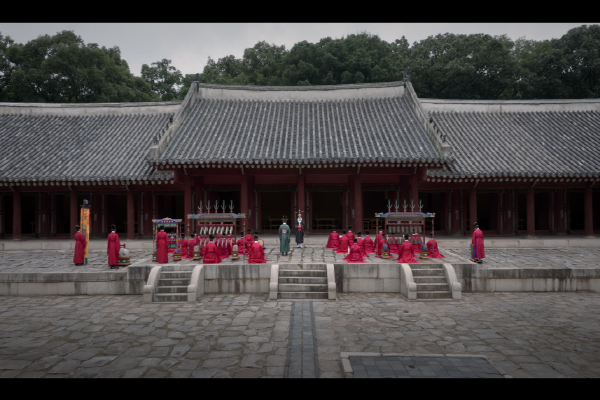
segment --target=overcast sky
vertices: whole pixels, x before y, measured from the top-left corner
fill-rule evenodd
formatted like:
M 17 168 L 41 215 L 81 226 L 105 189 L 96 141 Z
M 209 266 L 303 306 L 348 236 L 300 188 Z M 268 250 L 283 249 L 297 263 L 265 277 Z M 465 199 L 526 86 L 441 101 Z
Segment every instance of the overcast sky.
M 455 23 L 441 23 L 422 24 L 400 23 L 396 24 L 364 23 L 295 24 L 291 23 L 277 24 L 137 24 L 42 23 L 0 23 L 0 33 L 11 36 L 15 41 L 23 43 L 44 34 L 52 35 L 63 30 L 72 30 L 87 43 L 95 43 L 108 47 L 118 46 L 133 73 L 139 76 L 142 64 L 148 64 L 164 58 L 172 60 L 172 64 L 184 74 L 202 72 L 209 56 L 216 59 L 232 54 L 238 58 L 242 56 L 244 50 L 263 40 L 273 44 L 284 45 L 289 50 L 295 43 L 305 40 L 313 43 L 325 37 L 339 38 L 351 34 L 365 31 L 377 35 L 385 41 L 391 42 L 405 35 L 410 44 L 436 34 L 448 32 L 458 34 L 483 33 L 494 35 L 507 34 L 511 39 L 523 38 L 541 40 L 561 37 L 570 29 L 587 23 L 548 23 L 544 24 L 504 23 L 500 24 L 486 23 L 461 24 Z

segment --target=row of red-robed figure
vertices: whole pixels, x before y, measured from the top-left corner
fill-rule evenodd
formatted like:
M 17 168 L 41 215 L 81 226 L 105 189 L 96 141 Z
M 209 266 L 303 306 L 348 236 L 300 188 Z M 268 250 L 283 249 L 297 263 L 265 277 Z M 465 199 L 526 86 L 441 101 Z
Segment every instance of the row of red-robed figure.
M 326 247 L 333 249 L 336 253 L 349 254 L 343 259 L 350 263 L 363 263 L 367 253 L 375 253 L 377 257 L 381 258 L 383 251 L 384 244 L 387 244 L 390 253 L 398 255 L 397 261 L 403 263 L 408 262 L 413 263 L 417 263 L 413 254 L 420 254 L 421 243 L 421 239 L 418 235 L 414 235 L 405 241 L 403 236 L 397 237 L 392 236 L 389 241 L 384 237 L 382 231 L 377 235 L 374 243 L 368 235 L 363 239 L 359 237 L 355 243 L 353 243 L 354 235 L 351 231 L 341 236 L 335 231 L 330 234 Z M 446 258 L 439 253 L 437 241 L 430 239 L 427 243 L 429 258 Z
M 225 237 L 220 234 L 211 242 L 207 236 L 202 236 L 194 235 L 194 238 L 189 240 L 182 238 L 179 243 L 179 247 L 182 258 L 190 259 L 193 258 L 194 247 L 199 246 L 203 264 L 213 264 L 220 263 L 222 259 L 228 258 L 233 252 L 234 239 L 231 237 Z M 264 254 L 264 250 L 260 244 L 255 242 L 253 237 L 249 234 L 244 238 L 240 238 L 237 242 L 239 254 L 249 254 L 248 263 L 266 263 L 266 259 Z M 166 232 L 162 231 L 157 234 L 157 263 L 168 263 L 168 243 L 169 239 Z

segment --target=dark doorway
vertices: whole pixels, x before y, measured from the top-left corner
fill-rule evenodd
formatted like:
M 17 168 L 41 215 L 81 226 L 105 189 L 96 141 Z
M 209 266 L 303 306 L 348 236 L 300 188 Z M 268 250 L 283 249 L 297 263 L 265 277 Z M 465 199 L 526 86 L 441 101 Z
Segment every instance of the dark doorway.
M 361 230 L 369 230 L 374 232 L 376 228 L 376 224 L 375 213 L 385 213 L 388 209 L 388 199 L 392 205 L 392 211 L 396 200 L 392 200 L 391 192 L 385 191 L 362 191 L 363 199 L 363 225 L 359 227 L 355 227 L 355 231 Z
M 113 223 L 116 227 L 116 233 L 123 233 L 127 232 L 127 197 L 124 193 L 124 195 L 106 195 L 106 199 L 107 225 L 107 230 L 110 230 L 110 227 Z
M 517 227 L 518 231 L 526 231 L 527 229 L 527 193 L 516 193 L 517 201 L 516 200 L 517 206 Z
M 36 231 L 37 222 L 35 219 L 38 196 L 38 194 L 36 193 L 21 194 L 21 230 L 22 234 L 34 235 Z
M 261 195 L 261 224 L 260 228 L 262 231 L 269 230 L 277 230 L 282 222 L 281 218 L 285 215 L 288 219 L 288 223 L 294 219 L 290 214 L 290 210 L 292 209 L 290 192 L 266 192 L 264 191 L 260 193 Z
M 70 194 L 56 194 L 54 197 L 55 207 L 56 229 L 55 233 L 58 235 L 70 235 Z
M 549 218 L 550 200 L 550 192 L 544 193 L 534 193 L 534 208 L 535 226 L 535 230 L 549 230 L 550 228 Z
M 162 218 L 183 219 L 184 217 L 184 198 L 183 194 L 179 195 L 166 195 L 156 193 L 156 199 L 158 207 L 157 216 L 158 219 Z
M 325 230 L 329 231 L 333 225 L 339 229 L 345 229 L 348 227 L 342 227 L 343 220 L 342 216 L 345 209 L 345 201 L 346 192 L 316 192 L 312 192 L 312 202 L 310 206 L 311 216 L 312 230 Z
M 480 229 L 484 231 L 494 231 L 498 230 L 498 226 L 497 222 L 499 210 L 498 209 L 498 198 L 497 193 L 477 193 L 477 216 Z
M 433 220 L 433 229 L 436 231 L 446 230 L 446 216 L 447 212 L 446 207 L 448 194 L 443 192 L 419 192 L 419 196 L 423 206 L 422 212 L 427 213 L 434 213 L 437 215 Z M 426 219 L 426 231 L 428 235 L 431 231 L 431 221 Z M 417 212 L 417 207 L 414 208 Z
M 2 208 L 3 212 L 4 228 L 4 233 L 7 235 L 13 235 L 13 217 L 12 219 L 13 211 L 13 195 L 2 195 L 3 204 Z
M 593 227 L 595 231 L 600 230 L 600 193 L 596 192 L 594 192 L 593 194 L 592 192 L 592 196 L 593 214 L 592 212 L 593 218 Z
M 570 205 L 569 209 L 570 211 L 570 230 L 584 230 L 584 192 L 569 192 L 570 200 L 569 198 Z

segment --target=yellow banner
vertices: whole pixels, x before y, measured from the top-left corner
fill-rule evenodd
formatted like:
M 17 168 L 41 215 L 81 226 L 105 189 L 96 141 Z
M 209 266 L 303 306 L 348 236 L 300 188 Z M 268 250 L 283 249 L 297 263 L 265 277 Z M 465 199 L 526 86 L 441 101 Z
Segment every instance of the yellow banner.
M 88 265 L 88 256 L 89 240 L 90 224 L 90 220 L 89 216 L 90 214 L 90 210 L 89 206 L 81 206 L 80 215 L 80 219 L 81 233 L 85 236 L 86 244 L 84 250 L 84 263 Z

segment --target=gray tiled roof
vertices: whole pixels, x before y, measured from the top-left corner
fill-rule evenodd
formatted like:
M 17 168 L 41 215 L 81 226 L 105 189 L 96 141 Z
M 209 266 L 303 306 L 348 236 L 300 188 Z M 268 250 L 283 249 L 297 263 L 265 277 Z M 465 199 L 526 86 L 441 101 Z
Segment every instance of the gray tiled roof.
M 388 97 L 390 98 L 319 101 L 281 101 L 197 99 L 165 151 L 156 162 L 163 164 L 214 162 L 228 163 L 327 162 L 369 162 L 373 161 L 418 162 L 443 162 L 432 143 L 416 118 L 404 97 Z
M 594 111 L 570 112 L 436 112 L 429 114 L 437 128 L 446 138 L 452 149 L 456 163 L 450 167 L 453 177 L 489 177 L 493 176 L 542 177 L 566 176 L 571 177 L 600 177 L 600 112 Z M 440 169 L 439 176 L 444 176 L 448 174 Z M 435 177 L 439 174 L 428 174 Z
M 145 159 L 153 136 L 160 134 L 173 114 L 165 113 L 145 114 L 97 115 L 93 116 L 64 116 L 48 115 L 40 116 L 9 114 L 0 114 L 0 181 L 16 182 L 21 181 L 92 181 L 115 180 L 168 179 L 171 175 L 160 172 L 155 173 L 153 168 L 146 163 Z

